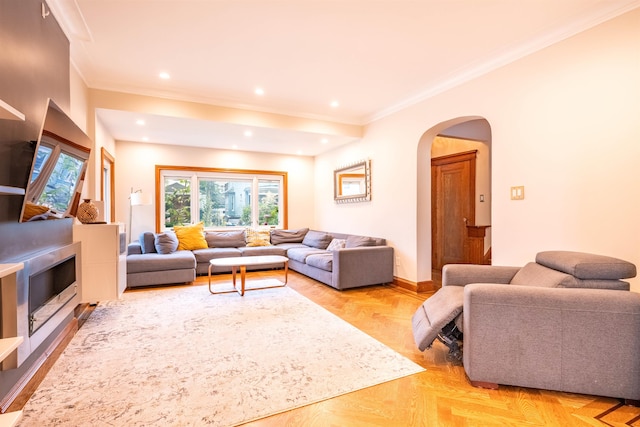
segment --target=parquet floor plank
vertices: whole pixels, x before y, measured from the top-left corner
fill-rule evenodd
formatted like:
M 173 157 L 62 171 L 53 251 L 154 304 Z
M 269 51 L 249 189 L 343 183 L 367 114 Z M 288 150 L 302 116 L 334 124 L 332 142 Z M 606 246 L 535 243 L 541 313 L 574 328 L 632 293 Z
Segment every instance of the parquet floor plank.
M 334 427 L 376 427 L 507 426 L 640 426 L 640 408 L 623 405 L 617 399 L 516 387 L 500 386 L 498 391 L 471 387 L 461 363 L 453 363 L 447 360 L 447 348 L 439 342 L 434 343 L 433 348 L 421 353 L 415 345 L 411 330 L 411 318 L 414 312 L 430 294 L 416 294 L 404 289 L 387 285 L 339 291 L 290 270 L 288 286 L 426 369 L 425 372 L 385 383 L 245 424 L 248 427 Z M 248 281 L 253 277 L 275 277 L 281 279 L 282 271 L 249 272 Z M 11 408 L 16 411 L 29 397 L 22 395 Z M 213 281 L 230 281 L 230 275 L 214 275 Z M 205 276 L 197 278 L 195 285 L 207 284 Z M 145 292 L 141 289 L 134 292 Z
M 321 415 L 312 418 L 323 426 L 335 425 L 348 426 L 581 426 L 604 426 L 628 421 L 640 415 L 640 408 L 628 406 L 616 407 L 620 402 L 615 399 L 516 387 L 501 386 L 497 391 L 471 387 L 461 365 L 447 361 L 447 347 L 437 342 L 430 351 L 418 352 L 411 331 L 411 318 L 414 312 L 430 294 L 420 295 L 389 285 L 338 291 L 295 273 L 295 279 L 290 280 L 290 286 L 320 305 L 427 369 L 426 372 L 369 388 L 275 416 L 273 420 L 266 419 L 247 424 L 253 427 L 277 425 L 295 426 L 308 424 L 297 424 L 301 412 L 312 414 L 319 410 Z M 600 422 L 596 417 L 613 408 L 617 408 Z

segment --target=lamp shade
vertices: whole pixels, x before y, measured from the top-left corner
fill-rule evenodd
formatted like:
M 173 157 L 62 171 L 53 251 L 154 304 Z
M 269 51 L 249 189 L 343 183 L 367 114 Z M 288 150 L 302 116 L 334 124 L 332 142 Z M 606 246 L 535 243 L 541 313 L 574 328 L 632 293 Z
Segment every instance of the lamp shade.
M 140 192 L 133 192 L 130 196 L 131 200 L 131 204 L 132 206 L 139 205 L 149 205 L 152 203 L 152 199 L 151 194 Z

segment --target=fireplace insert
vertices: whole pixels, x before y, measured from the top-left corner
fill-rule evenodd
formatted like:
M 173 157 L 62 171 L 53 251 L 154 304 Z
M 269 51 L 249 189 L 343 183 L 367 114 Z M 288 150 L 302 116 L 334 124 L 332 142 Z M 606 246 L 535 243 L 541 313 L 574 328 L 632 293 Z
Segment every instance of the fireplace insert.
M 24 269 L 16 273 L 15 286 L 2 285 L 0 294 L 2 320 L 0 334 L 1 338 L 21 336 L 25 339 L 16 351 L 2 363 L 2 370 L 14 369 L 18 367 L 64 323 L 73 317 L 75 308 L 79 302 L 78 288 L 81 282 L 80 242 L 75 242 L 60 246 L 44 248 L 39 252 L 25 256 L 15 261 L 24 263 Z

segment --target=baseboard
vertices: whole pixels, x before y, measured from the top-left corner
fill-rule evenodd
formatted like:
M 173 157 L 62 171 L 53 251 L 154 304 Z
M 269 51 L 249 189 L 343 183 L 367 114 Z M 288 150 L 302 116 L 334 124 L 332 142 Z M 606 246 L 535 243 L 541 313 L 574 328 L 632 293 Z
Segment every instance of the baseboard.
M 437 287 L 432 280 L 417 282 L 410 281 L 405 279 L 394 276 L 393 285 L 397 286 L 403 289 L 418 293 L 431 292 L 435 292 L 437 289 Z
M 0 403 L 0 412 L 4 412 L 22 409 L 29 397 L 33 394 L 48 371 L 78 330 L 78 319 L 74 317 L 64 328 L 45 350 L 33 363 L 4 398 Z

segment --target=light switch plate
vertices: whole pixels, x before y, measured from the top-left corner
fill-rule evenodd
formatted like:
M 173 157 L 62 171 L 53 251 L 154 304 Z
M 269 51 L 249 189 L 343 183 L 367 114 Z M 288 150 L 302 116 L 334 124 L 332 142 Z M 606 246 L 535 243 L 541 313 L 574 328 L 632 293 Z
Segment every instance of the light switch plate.
M 511 187 L 511 200 L 523 200 L 524 198 L 524 186 L 513 186 L 515 187 Z

